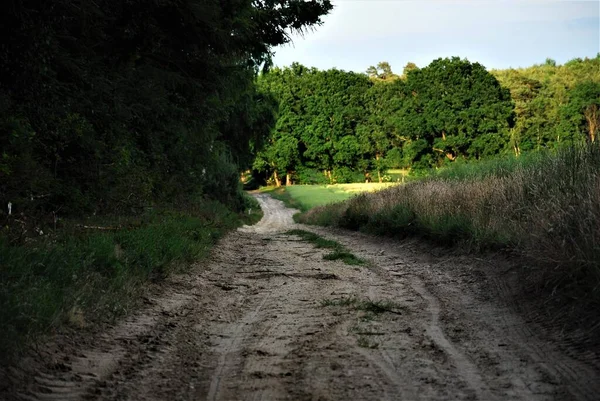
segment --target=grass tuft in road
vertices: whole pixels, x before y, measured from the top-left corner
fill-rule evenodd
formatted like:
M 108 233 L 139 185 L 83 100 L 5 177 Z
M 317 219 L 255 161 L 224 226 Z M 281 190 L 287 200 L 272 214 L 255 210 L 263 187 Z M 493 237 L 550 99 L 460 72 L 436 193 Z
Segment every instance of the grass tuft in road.
M 344 251 L 336 250 L 331 253 L 323 256 L 323 259 L 332 261 L 335 260 L 342 260 L 345 264 L 352 265 L 362 265 L 365 263 L 364 260 L 357 258 L 354 254 Z
M 287 232 L 286 234 L 298 236 L 304 240 L 312 243 L 318 248 L 332 249 L 332 253 L 324 255 L 322 259 L 331 261 L 336 260 L 340 260 L 349 265 L 363 265 L 367 262 L 357 257 L 336 241 L 326 239 L 318 235 L 308 231 L 296 229 Z
M 371 349 L 376 349 L 379 347 L 379 343 L 372 341 L 367 337 L 360 335 L 357 340 L 357 344 L 359 347 Z
M 375 301 L 368 299 L 361 299 L 357 297 L 347 297 L 335 299 L 323 299 L 320 306 L 327 307 L 345 307 L 355 311 L 363 312 L 361 315 L 358 323 L 349 330 L 357 336 L 357 346 L 364 348 L 374 349 L 379 347 L 379 343 L 373 340 L 372 337 L 383 336 L 387 333 L 375 330 L 369 328 L 369 322 L 375 320 L 376 316 L 386 313 L 389 313 L 401 315 L 402 306 L 399 304 L 390 300 L 381 300 Z M 339 313 L 333 312 L 335 316 Z

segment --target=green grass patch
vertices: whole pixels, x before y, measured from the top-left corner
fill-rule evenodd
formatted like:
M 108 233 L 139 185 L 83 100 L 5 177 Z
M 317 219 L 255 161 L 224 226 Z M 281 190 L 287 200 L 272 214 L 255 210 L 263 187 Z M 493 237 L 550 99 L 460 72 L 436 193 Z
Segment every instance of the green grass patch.
M 357 258 L 354 254 L 344 251 L 336 250 L 331 253 L 323 256 L 323 259 L 332 261 L 335 260 L 340 260 L 349 265 L 362 265 L 366 262 L 364 260 Z
M 376 349 L 379 347 L 379 343 L 376 342 L 372 340 L 368 337 L 363 335 L 360 335 L 357 340 L 357 344 L 359 347 L 371 349 Z
M 323 299 L 321 302 L 321 307 L 347 308 L 354 311 L 362 311 L 359 322 L 351 328 L 351 332 L 357 335 L 357 344 L 361 347 L 373 349 L 378 347 L 379 343 L 373 340 L 373 336 L 381 336 L 386 334 L 379 331 L 374 331 L 368 328 L 370 322 L 376 319 L 378 315 L 389 313 L 401 315 L 403 310 L 402 305 L 390 300 L 379 300 L 363 299 L 356 297 L 346 297 L 334 299 Z M 332 312 L 337 315 L 337 312 Z
M 64 230 L 35 239 L 19 242 L 4 233 L 0 233 L 0 340 L 0 360 L 5 361 L 17 355 L 30 342 L 40 335 L 67 325 L 82 327 L 99 322 L 110 320 L 131 310 L 138 302 L 145 283 L 165 279 L 170 273 L 190 267 L 191 263 L 207 256 L 211 248 L 223 234 L 244 222 L 251 223 L 260 218 L 260 208 L 250 198 L 249 203 L 257 208 L 250 213 L 234 214 L 219 203 L 205 201 L 183 211 L 154 211 L 141 217 L 129 218 L 107 218 L 106 222 L 119 222 L 121 227 L 113 230 L 102 230 L 95 228 L 102 220 L 95 218 L 94 226 L 85 220 L 85 226 L 71 222 Z
M 320 248 L 332 249 L 332 252 L 323 256 L 323 260 L 340 260 L 349 265 L 363 265 L 367 262 L 357 257 L 336 241 L 329 240 L 311 232 L 303 230 L 295 229 L 287 232 L 286 234 L 297 236 L 315 245 L 315 247 Z
M 303 212 L 315 207 L 343 201 L 347 200 L 360 193 L 367 192 L 373 192 L 393 186 L 398 184 L 392 183 L 356 183 L 352 184 L 316 185 L 297 185 L 277 188 L 269 187 L 260 190 L 284 202 L 287 207 L 295 208 Z

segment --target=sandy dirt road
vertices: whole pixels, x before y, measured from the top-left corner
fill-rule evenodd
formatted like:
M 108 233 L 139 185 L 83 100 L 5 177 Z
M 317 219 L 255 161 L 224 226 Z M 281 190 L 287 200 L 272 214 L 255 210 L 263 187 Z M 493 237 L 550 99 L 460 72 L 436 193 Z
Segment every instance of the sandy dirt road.
M 483 270 L 498 271 L 503 266 L 483 266 L 492 262 L 428 251 L 424 245 L 414 242 L 396 242 L 343 231 L 295 225 L 292 219 L 293 211 L 265 195 L 256 195 L 266 215 L 258 225 L 242 228 L 221 240 L 209 261 L 167 281 L 149 297 L 144 308 L 117 325 L 88 338 L 61 338 L 42 352 L 36 373 L 13 371 L 13 380 L 21 380 L 0 396 L 12 399 L 61 400 L 74 399 L 97 400 L 516 400 L 600 400 L 599 356 L 592 352 L 583 353 L 543 332 L 536 321 L 517 311 L 505 274 L 482 274 Z M 349 266 L 340 261 L 322 260 L 326 251 L 285 232 L 293 228 L 309 230 L 341 243 L 369 263 L 364 266 Z M 369 310 L 368 305 L 386 306 Z

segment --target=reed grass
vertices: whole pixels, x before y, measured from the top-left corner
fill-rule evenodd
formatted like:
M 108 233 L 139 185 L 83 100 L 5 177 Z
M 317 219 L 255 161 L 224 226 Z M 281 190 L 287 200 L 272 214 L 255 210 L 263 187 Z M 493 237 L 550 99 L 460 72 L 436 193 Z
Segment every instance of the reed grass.
M 522 255 L 533 266 L 543 268 L 542 286 L 578 288 L 583 297 L 600 300 L 600 145 L 592 144 L 585 146 L 561 149 L 552 152 L 532 154 L 525 157 L 498 159 L 476 164 L 466 164 L 433 173 L 427 178 L 373 193 L 361 194 L 344 202 L 312 209 L 298 217 L 299 222 L 329 226 L 336 226 L 377 234 L 397 237 L 418 236 L 447 245 L 461 244 L 478 249 L 509 249 Z

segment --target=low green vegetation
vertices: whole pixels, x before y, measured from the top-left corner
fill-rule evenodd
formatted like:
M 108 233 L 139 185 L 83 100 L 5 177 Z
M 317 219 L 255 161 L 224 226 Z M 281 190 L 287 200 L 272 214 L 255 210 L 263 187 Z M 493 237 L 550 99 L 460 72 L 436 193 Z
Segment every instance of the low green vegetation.
M 379 347 L 379 343 L 373 341 L 367 337 L 363 335 L 358 336 L 357 344 L 358 346 L 364 348 L 372 349 L 376 349 Z
M 194 262 L 207 256 L 214 243 L 226 232 L 244 222 L 250 224 L 261 218 L 260 208 L 254 199 L 247 199 L 248 205 L 252 207 L 253 213 L 235 214 L 218 202 L 204 201 L 177 211 L 172 209 L 151 212 L 136 218 L 114 218 L 110 226 L 98 226 L 89 221 L 61 223 L 64 227 L 51 234 L 24 240 L 4 233 L 0 237 L 0 332 L 0 360 L 5 360 L 19 353 L 23 346 L 41 334 L 69 325 L 74 325 L 79 328 L 127 313 L 139 301 L 145 282 L 162 280 L 172 272 L 187 268 Z
M 299 222 L 340 227 L 393 237 L 419 236 L 438 243 L 467 245 L 473 249 L 507 249 L 520 254 L 540 274 L 537 283 L 546 288 L 557 290 L 576 290 L 579 299 L 594 302 L 600 302 L 600 145 L 596 143 L 548 152 L 463 165 L 458 164 L 423 179 L 371 194 L 361 194 L 344 202 L 315 208 L 299 216 Z
M 358 258 L 353 254 L 349 252 L 340 250 L 335 250 L 331 253 L 323 256 L 323 259 L 332 261 L 335 260 L 340 260 L 349 265 L 361 265 L 365 263 L 364 260 Z
M 336 241 L 328 240 L 318 235 L 308 231 L 296 229 L 287 232 L 288 235 L 294 235 L 299 237 L 306 241 L 310 242 L 318 248 L 332 249 L 332 253 L 323 256 L 323 260 L 340 260 L 349 265 L 362 265 L 366 263 L 365 261 L 357 257 Z
M 298 209 L 302 211 L 306 211 L 312 208 L 346 200 L 360 193 L 377 191 L 395 185 L 394 183 L 355 183 L 351 184 L 315 185 L 298 185 L 282 187 L 269 187 L 262 189 L 263 192 L 268 193 L 275 198 L 283 201 L 289 207 Z

